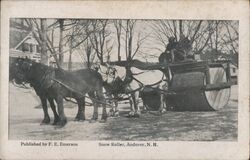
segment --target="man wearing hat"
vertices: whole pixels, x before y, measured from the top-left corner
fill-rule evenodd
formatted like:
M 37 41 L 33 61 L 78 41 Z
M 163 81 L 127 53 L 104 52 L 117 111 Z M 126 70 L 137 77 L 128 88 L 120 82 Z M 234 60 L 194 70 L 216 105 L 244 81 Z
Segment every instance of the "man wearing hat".
M 175 39 L 174 37 L 171 37 L 167 40 L 169 40 L 169 42 L 167 46 L 166 45 L 166 49 L 159 57 L 159 62 L 162 63 L 166 63 L 173 62 L 174 60 L 174 49 L 176 49 L 176 47 L 178 44 Z

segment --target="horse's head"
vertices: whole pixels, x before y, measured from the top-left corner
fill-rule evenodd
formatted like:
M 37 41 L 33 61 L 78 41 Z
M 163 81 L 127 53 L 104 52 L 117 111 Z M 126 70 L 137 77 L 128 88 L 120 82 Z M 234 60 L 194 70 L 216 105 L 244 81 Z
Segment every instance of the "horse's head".
M 110 65 L 106 64 L 102 65 L 98 65 L 97 67 L 95 67 L 102 76 L 104 82 L 111 83 L 116 79 L 117 75 L 117 73 L 116 75 L 117 71 L 116 68 Z
M 17 84 L 21 84 L 28 81 L 29 74 L 32 66 L 33 65 L 33 61 L 29 60 L 31 59 L 25 58 L 18 58 L 11 64 L 10 71 L 11 73 L 10 74 L 12 79 L 14 79 Z

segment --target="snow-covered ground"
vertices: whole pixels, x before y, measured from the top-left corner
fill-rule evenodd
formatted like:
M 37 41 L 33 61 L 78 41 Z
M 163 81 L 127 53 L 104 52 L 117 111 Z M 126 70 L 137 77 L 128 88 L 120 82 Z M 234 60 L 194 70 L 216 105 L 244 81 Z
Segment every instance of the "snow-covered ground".
M 126 115 L 129 110 L 128 104 L 123 104 L 119 105 L 121 116 L 116 118 L 109 118 L 106 123 L 88 123 L 94 109 L 90 106 L 86 106 L 86 116 L 87 120 L 84 122 L 77 122 L 73 121 L 77 110 L 76 104 L 69 103 L 65 103 L 65 113 L 68 119 L 68 123 L 65 127 L 58 129 L 51 125 L 39 125 L 43 118 L 43 112 L 41 107 L 35 107 L 40 105 L 40 101 L 32 89 L 24 89 L 18 88 L 10 84 L 9 101 L 9 139 L 14 140 L 168 140 L 175 141 L 179 140 L 196 141 L 233 141 L 237 140 L 237 128 L 238 122 L 237 118 L 238 108 L 238 86 L 232 86 L 230 100 L 227 106 L 220 111 L 210 112 L 168 112 L 160 116 L 155 114 L 149 113 L 142 114 L 140 118 L 127 118 Z M 49 107 L 49 112 L 51 116 L 51 121 L 53 121 L 53 115 Z M 99 112 L 101 113 L 101 108 Z

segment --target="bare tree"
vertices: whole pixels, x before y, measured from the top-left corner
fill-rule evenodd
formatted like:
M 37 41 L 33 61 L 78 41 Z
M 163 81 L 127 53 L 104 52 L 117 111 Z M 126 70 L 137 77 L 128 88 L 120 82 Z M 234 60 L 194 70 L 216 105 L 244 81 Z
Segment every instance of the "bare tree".
M 57 58 L 54 53 L 56 52 L 54 47 L 52 46 L 51 45 L 51 41 L 48 36 L 48 31 L 50 26 L 47 26 L 47 19 L 33 19 L 29 18 L 31 19 L 24 19 L 24 20 L 29 28 L 31 28 L 32 32 L 33 35 L 36 40 L 41 48 L 41 63 L 48 65 L 49 61 L 49 56 L 48 51 L 50 51 L 52 56 L 53 56 L 56 62 L 58 67 L 60 67 L 59 64 L 59 62 Z
M 209 44 L 209 40 L 210 40 L 212 35 L 214 31 L 214 29 L 213 22 L 208 22 L 204 24 L 203 27 L 199 27 L 201 31 L 197 32 L 197 36 L 193 37 L 193 41 L 191 38 L 193 45 L 193 49 L 194 53 L 199 53 L 199 54 L 203 52 L 204 49 L 208 48 Z
M 118 61 L 121 61 L 121 42 L 122 28 L 122 20 L 114 20 L 114 24 L 116 31 L 117 39 L 118 45 L 117 43 L 118 51 Z
M 219 50 L 221 40 L 219 39 L 220 35 L 221 28 L 220 21 L 206 21 L 198 20 L 200 21 L 180 20 L 159 20 L 161 21 L 156 21 L 152 23 L 152 27 L 154 31 L 154 36 L 155 40 L 159 41 L 162 45 L 166 46 L 168 42 L 168 38 L 171 36 L 175 37 L 177 41 L 182 37 L 188 37 L 193 47 L 193 52 L 197 53 L 201 53 L 204 49 L 210 48 L 214 48 L 218 50 Z
M 89 33 L 90 37 L 89 35 L 90 44 L 91 43 L 93 48 L 96 53 L 97 56 L 101 63 L 105 62 L 104 61 L 104 56 L 106 52 L 106 51 L 104 47 L 109 43 L 109 41 L 108 37 L 110 36 L 110 32 L 107 28 L 108 22 L 110 21 L 106 20 L 91 20 L 90 25 L 87 29 L 86 27 L 86 32 Z
M 62 66 L 63 62 L 64 54 L 62 53 L 63 51 L 63 37 L 64 23 L 64 19 L 59 19 L 58 21 L 60 30 L 59 35 L 59 65 Z
M 232 52 L 233 50 L 233 54 L 237 54 L 237 56 L 239 51 L 238 50 L 239 37 L 239 33 L 237 27 L 238 29 L 238 22 L 228 21 L 230 22 L 224 22 L 224 24 L 226 27 L 227 33 L 225 37 L 227 39 L 226 44 L 229 44 L 231 47 Z
M 69 54 L 68 66 L 68 70 L 71 71 L 72 69 L 72 58 L 73 48 L 72 50 L 73 42 L 73 37 L 70 38 L 70 42 L 69 49 L 70 47 Z
M 132 20 L 128 19 L 125 24 L 127 25 L 123 26 L 123 28 L 125 31 L 125 49 L 127 61 L 131 61 L 132 59 L 132 54 L 133 56 L 132 50 L 133 46 L 134 30 L 136 24 L 136 20 Z M 137 48 L 136 50 L 138 50 Z
M 53 23 L 53 25 L 47 26 L 47 19 L 25 19 L 25 21 L 30 28 L 32 28 L 32 33 L 34 37 L 37 41 L 41 47 L 41 62 L 47 65 L 48 65 L 49 61 L 49 57 L 48 52 L 49 50 L 51 54 L 54 58 L 58 67 L 60 68 L 60 65 L 58 59 L 56 55 L 56 50 L 53 44 L 53 38 L 50 39 L 49 35 L 48 37 L 48 31 L 50 27 L 55 25 L 57 23 Z M 51 35 L 54 35 L 54 33 L 52 32 L 53 34 Z
M 92 51 L 92 45 L 91 47 L 90 43 L 89 40 L 86 41 L 85 50 L 87 57 L 87 67 L 90 68 L 91 66 L 91 64 L 92 60 L 90 59 Z
M 48 65 L 48 57 L 47 50 L 46 46 L 47 48 L 46 42 L 47 44 L 47 24 L 46 19 L 41 19 L 41 29 L 40 33 L 41 41 L 40 40 L 41 46 L 41 63 Z

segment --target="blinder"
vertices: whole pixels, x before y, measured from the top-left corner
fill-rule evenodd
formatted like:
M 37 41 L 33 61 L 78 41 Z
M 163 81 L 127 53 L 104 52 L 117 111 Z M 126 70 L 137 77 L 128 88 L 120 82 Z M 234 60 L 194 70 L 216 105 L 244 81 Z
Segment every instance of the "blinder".
M 97 65 L 99 66 L 94 68 L 98 68 L 99 73 L 102 75 L 103 81 L 105 81 L 109 83 L 113 82 L 115 80 L 116 76 L 116 72 L 117 72 L 116 68 L 114 68 L 106 64 L 104 64 L 102 68 L 101 65 Z

